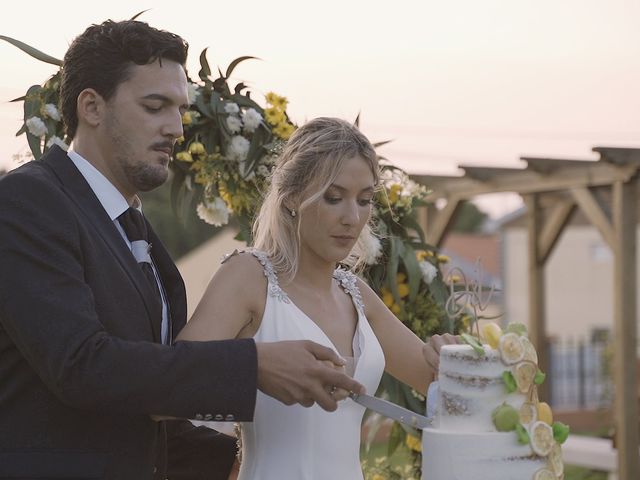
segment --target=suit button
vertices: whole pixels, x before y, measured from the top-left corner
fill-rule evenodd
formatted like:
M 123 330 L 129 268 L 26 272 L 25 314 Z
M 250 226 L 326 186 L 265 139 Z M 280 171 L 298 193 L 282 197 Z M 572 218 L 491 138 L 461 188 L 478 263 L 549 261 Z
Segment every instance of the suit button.
M 213 415 L 211 414 L 205 414 L 204 416 L 204 420 L 207 421 L 211 420 L 213 417 Z
M 234 415 L 228 414 L 225 418 L 225 420 L 231 422 L 229 421 L 234 421 L 235 418 Z
M 222 421 L 224 419 L 223 415 L 219 414 L 215 415 L 215 420 L 218 421 Z
M 203 415 L 198 413 L 198 414 L 195 415 L 195 419 L 200 421 L 204 419 Z

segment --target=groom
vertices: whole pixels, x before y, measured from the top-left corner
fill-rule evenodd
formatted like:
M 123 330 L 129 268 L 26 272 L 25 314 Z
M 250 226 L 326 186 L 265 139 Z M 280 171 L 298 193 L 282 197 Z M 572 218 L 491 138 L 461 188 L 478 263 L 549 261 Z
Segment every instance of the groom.
M 136 479 L 227 478 L 234 452 L 214 431 L 197 429 L 185 420 L 155 422 L 151 416 L 230 421 L 252 421 L 257 388 L 287 404 L 318 405 L 333 411 L 337 404 L 330 394 L 331 386 L 357 391 L 363 387 L 322 361 L 341 362 L 333 351 L 309 342 L 254 343 L 251 339 L 210 342 L 171 342 L 187 321 L 184 285 L 176 267 L 141 213 L 137 192 L 150 190 L 164 183 L 174 143 L 182 134 L 181 114 L 188 108 L 187 82 L 184 67 L 188 47 L 180 37 L 136 21 L 110 22 L 91 26 L 73 42 L 65 56 L 61 88 L 61 110 L 73 148 L 67 153 L 55 146 L 39 161 L 30 162 L 0 179 L 0 478 L 65 478 Z M 124 217 L 131 217 L 138 231 L 134 232 Z

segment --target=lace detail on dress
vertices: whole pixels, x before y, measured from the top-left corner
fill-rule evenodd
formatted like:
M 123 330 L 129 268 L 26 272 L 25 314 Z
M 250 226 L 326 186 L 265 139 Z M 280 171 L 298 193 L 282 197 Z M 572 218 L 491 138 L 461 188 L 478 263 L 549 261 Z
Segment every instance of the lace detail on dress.
M 334 272 L 333 276 L 339 283 L 344 292 L 351 296 L 358 310 L 363 313 L 364 311 L 364 305 L 360 291 L 357 285 L 357 276 L 352 272 L 338 267 Z
M 268 280 L 268 294 L 273 297 L 277 298 L 277 299 L 286 303 L 290 303 L 290 300 L 286 293 L 283 291 L 279 285 L 278 279 L 272 264 L 266 253 L 252 248 L 248 250 L 248 251 L 255 256 L 263 267 L 263 271 Z

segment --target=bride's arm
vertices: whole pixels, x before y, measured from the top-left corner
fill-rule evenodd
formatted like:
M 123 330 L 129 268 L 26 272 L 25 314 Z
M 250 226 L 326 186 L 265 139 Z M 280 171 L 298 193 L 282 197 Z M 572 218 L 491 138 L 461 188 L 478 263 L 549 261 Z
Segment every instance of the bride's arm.
M 211 280 L 193 315 L 178 335 L 176 340 L 204 341 L 230 339 L 241 337 L 251 337 L 257 331 L 266 299 L 267 282 L 259 263 L 250 253 L 241 253 L 228 258 L 220 267 Z
M 367 318 L 383 349 L 386 363 L 386 371 L 402 382 L 410 386 L 419 392 L 425 394 L 428 386 L 434 378 L 435 372 L 433 368 L 427 361 L 430 355 L 437 356 L 440 346 L 447 343 L 455 343 L 454 336 L 439 337 L 427 345 L 419 338 L 395 316 L 369 286 L 364 281 L 357 279 L 363 299 Z

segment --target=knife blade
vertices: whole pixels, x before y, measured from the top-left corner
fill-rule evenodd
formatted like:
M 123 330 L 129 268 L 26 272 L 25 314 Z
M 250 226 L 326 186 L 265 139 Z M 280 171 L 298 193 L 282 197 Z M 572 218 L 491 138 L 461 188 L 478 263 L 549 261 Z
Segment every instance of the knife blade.
M 363 394 L 358 394 L 351 392 L 349 395 L 355 402 L 369 409 L 382 415 L 414 428 L 421 429 L 427 428 L 431 426 L 433 422 L 433 418 L 420 415 L 407 409 L 386 400 L 374 396 Z

